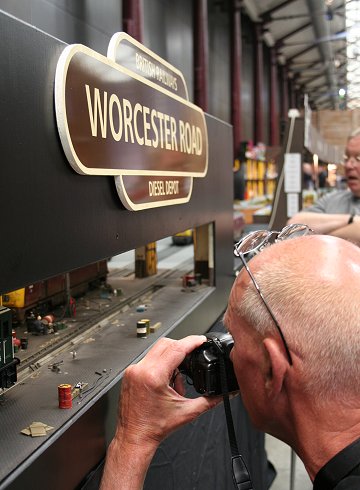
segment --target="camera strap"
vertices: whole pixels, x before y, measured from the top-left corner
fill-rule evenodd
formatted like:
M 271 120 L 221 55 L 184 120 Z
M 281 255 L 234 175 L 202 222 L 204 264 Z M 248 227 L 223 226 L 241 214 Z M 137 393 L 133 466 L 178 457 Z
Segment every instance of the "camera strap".
M 214 339 L 214 342 L 221 354 L 219 357 L 220 363 L 220 379 L 227 425 L 232 458 L 231 459 L 233 480 L 236 488 L 239 490 L 253 490 L 251 478 L 243 457 L 239 453 L 234 427 L 230 404 L 227 379 L 223 349 L 220 342 Z

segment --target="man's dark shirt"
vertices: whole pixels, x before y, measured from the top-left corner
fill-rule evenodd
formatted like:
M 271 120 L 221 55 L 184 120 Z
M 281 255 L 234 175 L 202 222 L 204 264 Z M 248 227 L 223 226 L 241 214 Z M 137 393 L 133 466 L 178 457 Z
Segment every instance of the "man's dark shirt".
M 360 439 L 358 439 L 334 456 L 317 474 L 315 478 L 313 490 L 360 490 Z

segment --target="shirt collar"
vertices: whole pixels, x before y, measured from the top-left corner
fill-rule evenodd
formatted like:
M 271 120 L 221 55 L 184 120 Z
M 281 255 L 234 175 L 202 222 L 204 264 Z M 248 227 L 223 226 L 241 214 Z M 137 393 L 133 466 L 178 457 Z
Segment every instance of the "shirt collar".
M 342 450 L 323 466 L 317 474 L 314 480 L 313 490 L 331 490 L 360 463 L 360 438 L 359 438 Z

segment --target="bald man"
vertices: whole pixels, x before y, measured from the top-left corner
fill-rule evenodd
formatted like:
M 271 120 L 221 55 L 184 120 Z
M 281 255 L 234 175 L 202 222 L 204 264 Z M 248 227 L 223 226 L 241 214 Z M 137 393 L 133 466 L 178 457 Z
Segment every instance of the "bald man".
M 360 246 L 360 127 L 349 136 L 345 150 L 344 159 L 344 167 L 348 190 L 337 191 L 326 194 L 322 197 L 312 206 L 306 208 L 292 217 L 287 224 L 296 223 L 303 223 L 308 225 L 317 233 L 326 234 L 350 240 Z
M 251 260 L 248 265 L 283 333 L 283 338 L 256 291 L 246 269 L 242 269 L 233 286 L 224 320 L 225 325 L 234 338 L 234 345 L 231 356 L 243 401 L 254 426 L 288 443 L 303 461 L 316 490 L 360 490 L 360 332 L 358 306 L 360 302 L 360 249 L 351 243 L 335 237 L 311 235 L 277 243 L 266 248 Z M 136 490 L 141 489 L 147 469 L 159 443 L 171 432 L 217 404 L 220 399 L 200 397 L 190 400 L 183 397 L 183 388 L 178 377 L 174 387 L 169 386 L 173 373 L 185 356 L 205 340 L 203 336 L 193 336 L 177 341 L 166 339 L 160 340 L 139 364 L 127 368 L 123 382 L 117 431 L 108 451 L 101 490 L 117 489 Z

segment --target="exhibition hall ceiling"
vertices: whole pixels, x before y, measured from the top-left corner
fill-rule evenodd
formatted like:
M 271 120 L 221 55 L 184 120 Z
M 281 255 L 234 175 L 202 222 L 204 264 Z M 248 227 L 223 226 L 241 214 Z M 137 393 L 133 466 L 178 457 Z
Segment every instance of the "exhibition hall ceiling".
M 352 109 L 360 106 L 359 74 L 360 46 L 360 0 L 244 0 L 240 5 L 253 21 L 262 23 L 263 29 L 263 39 L 267 45 L 275 47 L 279 63 L 287 66 L 289 77 L 296 88 L 303 94 L 308 94 L 309 100 L 313 109 Z

